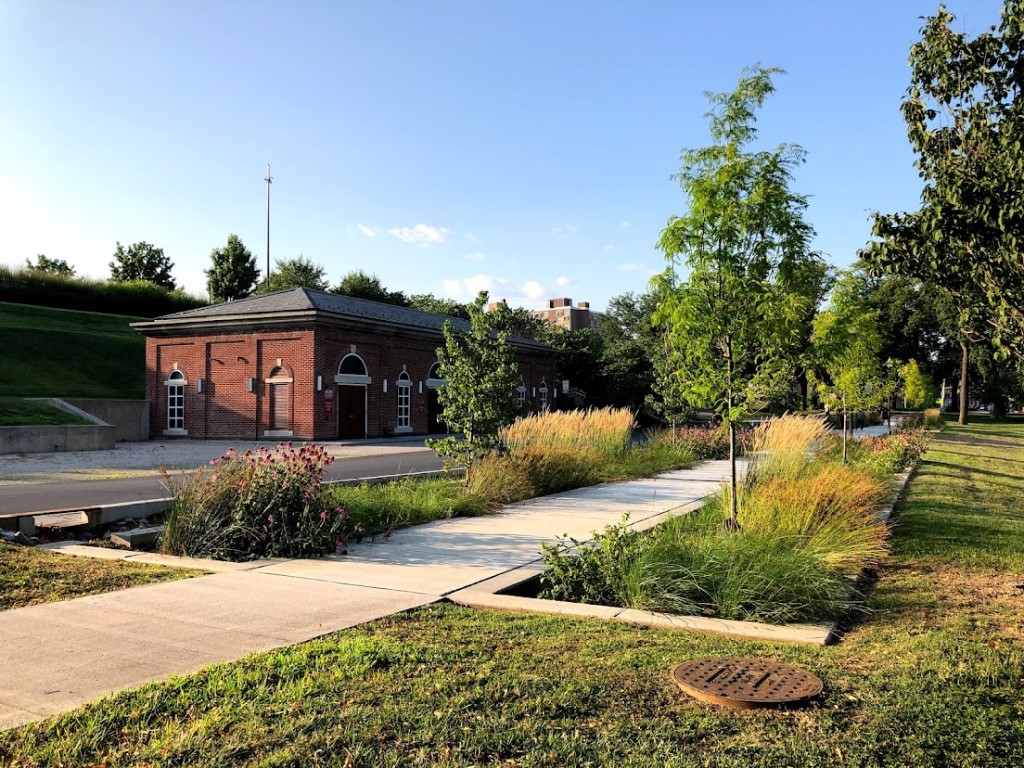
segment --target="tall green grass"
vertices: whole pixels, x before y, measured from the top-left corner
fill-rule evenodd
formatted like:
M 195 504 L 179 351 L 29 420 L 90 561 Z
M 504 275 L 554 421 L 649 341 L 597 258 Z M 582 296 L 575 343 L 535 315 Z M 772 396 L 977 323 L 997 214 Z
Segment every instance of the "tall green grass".
M 395 529 L 453 517 L 478 516 L 495 510 L 495 501 L 467 489 L 462 480 L 444 478 L 422 479 L 408 478 L 383 484 L 361 484 L 357 486 L 329 485 L 327 492 L 333 504 L 343 504 L 348 512 L 351 529 L 356 537 L 379 534 Z

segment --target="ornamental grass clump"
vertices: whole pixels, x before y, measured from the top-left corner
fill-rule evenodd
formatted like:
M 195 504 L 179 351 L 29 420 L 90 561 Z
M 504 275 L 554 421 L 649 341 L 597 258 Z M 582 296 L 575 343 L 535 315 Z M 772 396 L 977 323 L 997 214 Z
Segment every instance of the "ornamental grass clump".
M 322 483 L 322 470 L 334 460 L 319 446 L 294 447 L 290 444 L 279 444 L 274 450 L 263 447 L 240 454 L 232 449 L 182 480 L 166 478 L 173 499 L 165 514 L 165 526 L 160 545 L 161 551 L 168 554 L 238 561 L 267 557 L 297 557 L 332 553 L 347 540 L 348 515 L 344 505 L 333 503 Z
M 500 432 L 501 443 L 510 453 L 525 449 L 559 449 L 582 450 L 608 457 L 618 456 L 627 449 L 634 425 L 633 413 L 629 409 L 607 408 L 539 413 L 520 418 Z
M 815 449 L 823 444 L 832 435 L 828 425 L 818 417 L 792 414 L 766 419 L 754 429 L 751 441 L 752 464 L 748 473 L 748 481 L 758 481 L 774 477 L 797 477 L 811 465 Z

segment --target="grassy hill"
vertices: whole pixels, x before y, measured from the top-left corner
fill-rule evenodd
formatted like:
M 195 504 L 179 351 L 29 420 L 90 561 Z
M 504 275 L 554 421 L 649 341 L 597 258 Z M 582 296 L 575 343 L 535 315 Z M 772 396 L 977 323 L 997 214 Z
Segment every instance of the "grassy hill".
M 145 319 L 141 318 L 0 302 L 0 396 L 42 397 L 125 398 L 140 399 L 144 397 L 145 339 L 129 327 L 129 323 Z

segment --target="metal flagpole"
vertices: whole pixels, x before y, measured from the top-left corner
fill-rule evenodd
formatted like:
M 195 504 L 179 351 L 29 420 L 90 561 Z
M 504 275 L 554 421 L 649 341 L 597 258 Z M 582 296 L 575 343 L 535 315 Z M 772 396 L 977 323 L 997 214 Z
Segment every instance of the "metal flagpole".
M 267 174 L 265 179 L 267 186 L 267 213 L 266 236 L 266 281 L 269 282 L 270 276 L 270 201 L 272 177 L 270 171 L 270 166 L 268 163 L 267 168 Z

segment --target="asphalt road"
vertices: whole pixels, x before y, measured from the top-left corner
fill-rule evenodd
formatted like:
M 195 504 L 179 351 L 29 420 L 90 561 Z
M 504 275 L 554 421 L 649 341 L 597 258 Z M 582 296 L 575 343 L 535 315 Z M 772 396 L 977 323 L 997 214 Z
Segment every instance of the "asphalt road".
M 110 480 L 92 480 L 27 483 L 20 483 L 0 486 L 0 513 L 32 512 L 70 507 L 74 505 L 97 505 L 164 497 L 168 495 L 159 476 Z M 324 471 L 324 479 L 349 479 L 441 469 L 443 463 L 429 448 L 397 454 L 347 458 L 336 461 Z

